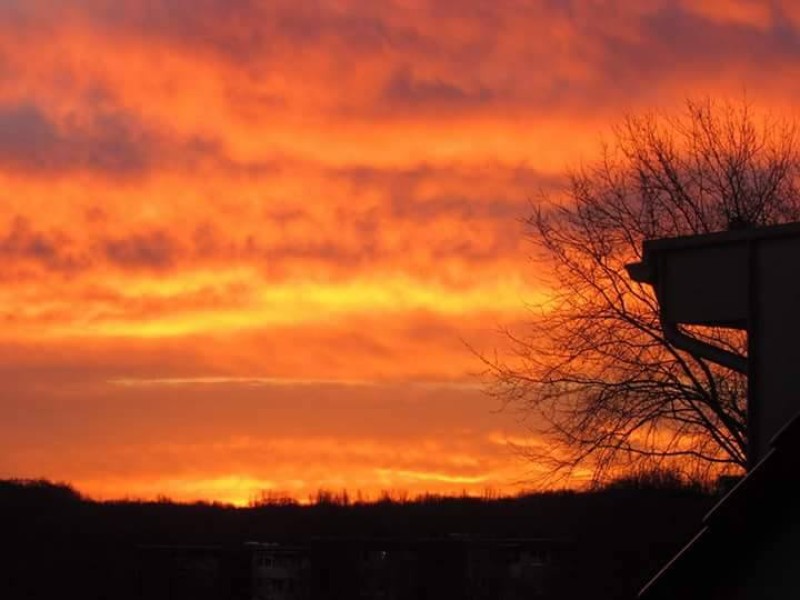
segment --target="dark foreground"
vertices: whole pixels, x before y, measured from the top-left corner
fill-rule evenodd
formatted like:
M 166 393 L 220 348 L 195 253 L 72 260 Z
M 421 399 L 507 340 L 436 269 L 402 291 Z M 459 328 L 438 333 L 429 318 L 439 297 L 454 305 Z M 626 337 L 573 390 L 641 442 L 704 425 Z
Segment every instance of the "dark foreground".
M 434 498 L 412 502 L 385 501 L 369 504 L 347 504 L 329 497 L 314 505 L 273 504 L 243 509 L 217 505 L 126 502 L 100 503 L 85 500 L 68 487 L 42 482 L 0 482 L 0 525 L 7 557 L 0 571 L 0 598 L 172 599 L 402 599 L 631 598 L 652 573 L 686 541 L 716 497 L 696 487 L 628 482 L 590 493 L 556 492 L 506 499 Z

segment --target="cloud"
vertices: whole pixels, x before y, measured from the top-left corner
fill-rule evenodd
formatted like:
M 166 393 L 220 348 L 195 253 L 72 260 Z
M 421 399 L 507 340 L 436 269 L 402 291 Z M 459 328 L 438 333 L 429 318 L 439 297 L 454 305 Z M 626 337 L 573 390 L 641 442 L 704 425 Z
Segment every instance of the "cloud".
M 21 104 L 13 106 L 0 107 L 0 167 L 46 172 L 82 169 L 125 175 L 140 173 L 149 167 L 148 147 L 153 143 L 145 134 L 136 131 L 128 118 L 119 114 L 102 114 L 85 127 L 68 119 L 63 125 L 58 125 L 33 104 Z
M 51 3 L 29 2 L 27 8 L 0 6 L 10 34 L 45 35 L 64 22 L 63 30 L 85 30 L 96 36 L 95 44 L 122 43 L 143 48 L 158 45 L 169 55 L 211 62 L 207 67 L 228 75 L 218 80 L 227 98 L 280 98 L 284 110 L 310 103 L 332 115 L 368 116 L 378 121 L 434 114 L 443 119 L 455 114 L 495 114 L 499 110 L 522 112 L 541 110 L 583 116 L 589 111 L 613 112 L 622 103 L 648 103 L 665 94 L 684 93 L 688 82 L 694 87 L 726 77 L 735 85 L 765 79 L 759 65 L 768 64 L 777 69 L 791 69 L 798 51 L 791 3 L 684 2 L 664 0 L 640 3 L 531 2 L 499 1 L 490 5 L 474 0 L 459 3 L 419 2 L 412 9 L 388 2 L 338 4 L 324 1 L 312 3 L 202 0 L 198 2 L 167 0 L 152 2 L 89 0 L 52 11 Z M 101 62 L 113 61 L 113 56 L 104 47 Z M 262 109 L 273 113 L 277 105 L 269 104 Z M 243 93 L 240 84 L 251 86 L 251 93 Z
M 133 179 L 146 176 L 156 169 L 195 168 L 204 162 L 216 162 L 234 170 L 237 166 L 222 157 L 218 144 L 199 137 L 177 138 L 165 132 L 159 132 L 140 121 L 136 116 L 118 109 L 97 107 L 90 103 L 77 112 L 68 113 L 59 117 L 49 115 L 35 102 L 23 102 L 15 104 L 0 104 L 0 170 L 41 176 L 58 175 L 80 172 L 115 178 Z M 241 168 L 258 169 L 262 165 L 248 165 Z
M 415 77 L 409 68 L 399 68 L 394 73 L 383 90 L 382 100 L 390 105 L 402 105 L 410 110 L 426 106 L 452 109 L 467 106 L 479 105 L 490 102 L 492 98 L 492 93 L 489 89 L 481 87 L 475 90 L 464 89 L 456 84 L 439 79 L 422 79 Z
M 401 487 L 414 493 L 424 491 L 459 491 L 466 485 L 478 492 L 487 485 L 512 490 L 516 466 L 508 464 L 509 450 L 490 442 L 490 434 L 498 429 L 498 416 L 491 413 L 488 399 L 477 390 L 442 387 L 404 387 L 399 385 L 347 386 L 281 383 L 254 387 L 223 383 L 216 386 L 190 386 L 178 394 L 155 387 L 67 387 L 58 399 L 28 392 L 0 406 L 4 427 L 14 427 L 0 438 L 0 469 L 11 476 L 31 473 L 70 480 L 88 494 L 112 497 L 136 493 L 141 489 L 194 499 L 225 494 L 225 489 L 180 491 L 204 480 L 236 477 L 252 480 L 245 494 L 254 494 L 260 486 L 289 491 L 302 499 L 319 488 L 334 487 L 376 494 L 382 489 Z M 58 402 L 70 402 L 70 414 L 60 414 Z
M 61 272 L 73 272 L 85 266 L 85 259 L 75 254 L 72 249 L 72 242 L 65 233 L 58 230 L 47 232 L 35 230 L 27 218 L 17 215 L 11 222 L 7 230 L 0 235 L 0 256 L 5 258 L 12 270 L 20 264 L 30 262 L 41 265 L 50 270 Z
M 718 5 L 716 10 L 697 10 L 698 7 L 682 6 L 676 3 L 665 3 L 661 8 L 643 16 L 639 23 L 638 34 L 634 39 L 622 37 L 606 38 L 601 70 L 628 88 L 644 78 L 652 80 L 654 74 L 672 84 L 677 84 L 683 77 L 685 82 L 695 85 L 705 76 L 716 82 L 720 77 L 736 79 L 738 73 L 740 86 L 762 79 L 764 64 L 778 70 L 792 67 L 800 55 L 800 44 L 792 25 L 783 19 L 778 3 L 774 4 L 766 28 L 758 23 L 726 18 L 730 13 L 726 6 Z M 654 84 L 664 87 L 655 80 Z
M 79 241 L 64 229 L 54 228 L 49 230 L 37 229 L 28 216 L 16 215 L 11 220 L 5 232 L 0 232 L 0 255 L 9 260 L 11 267 L 28 264 L 36 265 L 47 271 L 68 274 L 89 271 L 105 264 L 125 270 L 165 270 L 175 266 L 180 252 L 177 240 L 164 230 L 155 230 L 132 233 L 128 235 L 111 237 L 95 236 Z M 32 272 L 31 276 L 42 275 Z
M 160 270 L 167 269 L 174 266 L 179 252 L 176 241 L 166 232 L 162 230 L 156 230 L 137 234 L 121 238 L 102 241 L 102 249 L 105 256 L 112 264 L 127 268 L 142 268 Z
M 410 169 L 386 169 L 363 164 L 341 169 L 331 169 L 311 163 L 286 162 L 269 173 L 239 180 L 240 174 L 218 174 L 193 180 L 165 165 L 153 173 L 152 183 L 113 188 L 94 183 L 60 184 L 75 201 L 59 204 L 60 217 L 52 219 L 47 207 L 48 186 L 27 181 L 17 193 L 12 183 L 5 195 L 30 199 L 9 216 L 1 252 L 52 271 L 100 270 L 176 272 L 187 269 L 254 267 L 275 282 L 309 274 L 341 279 L 362 271 L 390 269 L 407 273 L 432 260 L 443 267 L 454 268 L 519 258 L 522 227 L 519 220 L 528 211 L 528 199 L 540 189 L 556 189 L 561 180 L 527 166 L 496 163 L 474 166 L 424 164 Z M 302 194 L 311 189 L 326 196 L 324 202 L 311 201 Z M 161 185 L 157 177 L 165 172 L 179 184 Z M 424 232 L 425 244 L 414 241 Z

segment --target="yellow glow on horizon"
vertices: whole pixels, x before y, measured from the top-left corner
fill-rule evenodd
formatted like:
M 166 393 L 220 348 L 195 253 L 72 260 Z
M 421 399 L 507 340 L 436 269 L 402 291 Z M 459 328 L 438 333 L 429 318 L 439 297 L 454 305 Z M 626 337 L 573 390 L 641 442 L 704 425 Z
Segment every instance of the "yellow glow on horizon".
M 455 497 L 465 495 L 479 497 L 485 495 L 489 481 L 489 476 L 470 477 L 431 472 L 378 469 L 374 480 L 368 482 L 362 479 L 363 486 L 352 488 L 344 478 L 339 481 L 327 481 L 328 485 L 315 487 L 315 482 L 300 480 L 274 481 L 246 475 L 229 475 L 209 478 L 200 475 L 187 479 L 170 478 L 134 480 L 82 480 L 74 482 L 76 489 L 91 499 L 101 501 L 149 501 L 161 499 L 184 503 L 211 501 L 242 507 L 248 506 L 262 497 L 290 498 L 299 504 L 311 504 L 319 492 L 337 494 L 346 493 L 350 500 L 375 501 L 387 496 L 412 500 L 430 493 Z M 496 493 L 512 496 L 520 492 L 520 485 L 494 486 L 490 487 Z M 355 475 L 356 480 L 363 476 Z
M 167 316 L 125 317 L 124 297 L 135 299 L 138 295 L 168 298 L 186 289 L 202 288 L 208 277 L 203 274 L 188 278 L 186 284 L 179 278 L 175 279 L 131 281 L 119 291 L 123 294 L 119 310 L 122 316 L 103 316 L 102 305 L 96 316 L 51 325 L 45 332 L 36 332 L 51 337 L 74 336 L 172 337 L 211 332 L 233 332 L 296 324 L 323 323 L 353 315 L 389 315 L 421 311 L 444 315 L 463 315 L 473 313 L 518 314 L 522 303 L 543 294 L 527 289 L 520 277 L 510 277 L 504 280 L 484 282 L 465 288 L 448 288 L 441 284 L 420 282 L 404 276 L 337 282 L 298 281 L 268 285 L 261 284 L 251 297 L 238 304 L 235 297 L 230 299 L 231 306 L 187 311 Z M 222 274 L 220 281 L 236 281 L 236 274 Z M 60 301 L 53 299 L 46 302 L 58 305 Z
M 409 482 L 413 481 L 424 482 L 437 482 L 451 484 L 469 484 L 471 485 L 485 483 L 488 477 L 484 475 L 478 476 L 467 476 L 436 472 L 428 472 L 407 470 L 387 469 L 378 469 L 377 471 L 382 479 L 388 482 Z

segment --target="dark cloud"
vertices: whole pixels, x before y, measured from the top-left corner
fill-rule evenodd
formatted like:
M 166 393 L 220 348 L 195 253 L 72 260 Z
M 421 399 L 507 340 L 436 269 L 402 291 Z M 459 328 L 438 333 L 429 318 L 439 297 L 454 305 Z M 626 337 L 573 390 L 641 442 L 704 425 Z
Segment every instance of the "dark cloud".
M 144 3 L 137 0 L 90 0 L 84 16 L 98 25 L 129 32 L 144 37 L 156 37 L 198 49 L 208 47 L 220 54 L 239 60 L 258 53 L 269 41 L 258 33 L 258 28 L 263 22 L 262 3 L 257 0 L 157 0 Z
M 150 167 L 151 150 L 156 140 L 136 126 L 129 117 L 119 113 L 97 114 L 88 125 L 80 124 L 76 118 L 67 118 L 63 124 L 58 124 L 47 116 L 34 104 L 24 103 L 11 106 L 0 107 L 0 168 L 10 168 L 24 171 L 59 172 L 81 169 L 119 175 L 132 175 L 141 173 Z
M 0 255 L 13 267 L 29 264 L 36 265 L 49 271 L 67 274 L 80 272 L 102 264 L 125 270 L 165 270 L 174 267 L 183 254 L 176 237 L 162 230 L 139 232 L 117 237 L 98 236 L 79 241 L 60 229 L 39 229 L 24 217 L 18 216 L 13 218 L 4 232 L 0 232 Z
M 459 3 L 431 2 L 420 6 L 412 29 L 390 3 L 377 3 L 371 8 L 361 6 L 349 12 L 322 8 L 322 2 L 307 10 L 284 4 L 267 36 L 289 41 L 307 52 L 327 52 L 330 39 L 341 43 L 335 48 L 342 58 L 369 58 L 379 51 L 391 75 L 377 100 L 412 113 L 429 108 L 496 110 L 505 107 L 570 111 L 610 106 L 632 100 L 651 102 L 661 94 L 690 80 L 693 84 L 724 72 L 736 72 L 744 84 L 761 80 L 765 68 L 791 68 L 800 56 L 800 34 L 785 13 L 786 2 L 771 2 L 772 26 L 768 28 L 701 14 L 674 0 L 661 2 L 659 6 L 635 10 L 623 0 L 610 4 L 590 4 L 579 0 L 524 3 L 503 0 L 492 3 L 468 0 Z M 424 78 L 413 70 L 414 65 L 424 65 L 440 75 Z M 468 34 L 448 35 L 448 26 L 455 23 Z M 558 31 L 568 31 L 566 44 Z
M 377 117 L 432 110 L 444 118 L 452 112 L 506 110 L 580 112 L 618 107 L 620 103 L 643 101 L 649 103 L 688 81 L 694 84 L 733 71 L 743 84 L 761 81 L 766 70 L 792 67 L 800 54 L 800 37 L 787 13 L 789 2 L 771 2 L 772 26 L 767 28 L 706 16 L 673 0 L 642 6 L 622 0 L 602 4 L 570 0 L 542 0 L 535 2 L 464 0 L 457 2 L 432 1 L 415 4 L 413 12 L 391 2 L 358 2 L 346 8 L 318 0 L 305 2 L 242 0 L 89 0 L 73 3 L 29 2 L 0 3 L 0 26 L 10 35 L 21 30 L 46 30 L 67 17 L 106 33 L 162 42 L 171 51 L 217 57 L 236 69 L 252 69 L 255 79 L 278 70 L 294 77 L 291 64 L 320 70 L 307 76 L 342 82 L 341 90 L 331 90 L 341 115 Z M 379 62 L 383 76 L 373 80 L 374 94 L 352 97 L 347 95 L 348 84 L 358 78 L 360 65 Z M 260 89 L 232 92 L 241 107 L 264 105 L 266 111 L 286 100 Z
M 35 229 L 27 219 L 19 216 L 13 219 L 5 232 L 0 233 L 0 254 L 12 267 L 16 267 L 14 261 L 39 264 L 49 270 L 61 272 L 73 272 L 85 267 L 88 262 L 86 258 L 77 253 L 71 239 L 63 231 L 40 231 Z
M 703 76 L 717 76 L 721 73 L 735 71 L 740 74 L 742 85 L 759 80 L 764 73 L 770 74 L 770 69 L 793 65 L 800 57 L 800 33 L 783 14 L 779 3 L 773 3 L 772 26 L 766 29 L 740 22 L 712 18 L 687 9 L 676 4 L 665 3 L 660 10 L 644 15 L 639 22 L 639 36 L 609 36 L 599 29 L 586 32 L 598 39 L 598 68 L 624 90 L 639 90 L 645 81 L 658 88 L 659 80 L 678 81 L 682 75 L 692 82 Z
M 366 3 L 357 10 L 343 10 L 320 0 L 297 2 L 281 0 L 153 0 L 145 3 L 138 0 L 86 0 L 59 11 L 78 15 L 96 27 L 139 37 L 163 40 L 177 47 L 183 46 L 193 52 L 210 53 L 235 62 L 238 66 L 243 67 L 275 59 L 285 59 L 287 49 L 303 51 L 323 44 L 356 51 L 374 51 L 390 48 L 419 46 L 430 47 L 412 27 L 397 25 L 386 19 L 381 8 Z M 20 19 L 19 10 L 15 18 Z
M 165 270 L 174 267 L 181 252 L 178 244 L 174 237 L 162 230 L 156 230 L 143 233 L 139 233 L 119 238 L 104 240 L 101 244 L 103 254 L 110 263 L 128 269 Z
M 409 108 L 428 106 L 451 109 L 486 104 L 492 100 L 493 94 L 488 88 L 480 87 L 474 90 L 466 89 L 442 79 L 424 79 L 415 77 L 411 69 L 407 68 L 400 68 L 395 71 L 383 91 L 382 99 L 392 105 L 399 104 Z
M 310 44 L 334 41 L 358 51 L 376 51 L 423 43 L 422 37 L 413 29 L 393 24 L 380 15 L 370 14 L 367 9 L 362 13 L 354 12 L 350 13 L 323 8 L 323 3 L 307 3 L 314 8 L 286 5 L 276 12 L 274 33 L 284 36 L 295 43 Z
M 57 122 L 34 103 L 0 106 L 0 170 L 47 175 L 58 175 L 81 171 L 112 178 L 139 178 L 154 171 L 185 170 L 196 171 L 207 165 L 234 175 L 261 176 L 275 173 L 279 168 L 275 161 L 240 162 L 228 157 L 220 141 L 200 136 L 182 137 L 143 123 L 136 116 L 117 109 L 106 108 L 114 102 L 105 97 L 102 107 L 90 101 L 80 115 L 73 114 Z

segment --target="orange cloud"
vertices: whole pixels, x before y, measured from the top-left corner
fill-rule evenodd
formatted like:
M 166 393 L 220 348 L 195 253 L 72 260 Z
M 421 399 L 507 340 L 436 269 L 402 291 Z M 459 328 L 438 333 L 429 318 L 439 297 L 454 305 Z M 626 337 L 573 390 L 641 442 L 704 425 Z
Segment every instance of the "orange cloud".
M 83 491 L 101 497 L 170 495 L 180 499 L 198 499 L 223 481 L 231 484 L 230 489 L 216 489 L 213 498 L 245 502 L 264 489 L 287 490 L 303 500 L 320 488 L 359 490 L 374 497 L 383 489 L 404 489 L 411 493 L 459 491 L 464 488 L 478 494 L 485 487 L 515 491 L 518 466 L 508 458 L 507 449 L 485 441 L 483 430 L 498 423 L 488 409 L 491 403 L 477 388 L 431 382 L 415 385 L 378 383 L 357 385 L 319 382 L 237 382 L 221 379 L 215 381 L 151 382 L 141 385 L 116 381 L 86 389 L 86 384 L 60 382 L 58 394 L 47 396 L 31 392 L 4 407 L 4 423 L 10 417 L 16 429 L 2 440 L 3 457 L 0 468 L 17 476 L 20 471 L 73 480 Z M 71 410 L 60 415 L 58 405 L 66 403 Z
M 259 488 L 287 490 L 301 498 L 320 487 L 446 491 L 511 486 L 519 465 L 503 445 L 489 439 L 507 416 L 494 415 L 471 375 L 482 368 L 467 346 L 485 350 L 502 343 L 494 329 L 526 319 L 525 305 L 546 299 L 546 284 L 528 258 L 523 220 L 540 190 L 558 191 L 566 165 L 592 159 L 603 133 L 625 111 L 674 105 L 691 93 L 739 97 L 747 87 L 761 106 L 795 114 L 798 10 L 793 3 L 660 0 L 641 2 L 412 2 L 208 0 L 90 0 L 68 3 L 12 0 L 0 3 L 0 298 L 0 476 L 44 476 L 71 480 L 98 496 L 167 494 L 182 498 L 246 499 Z

